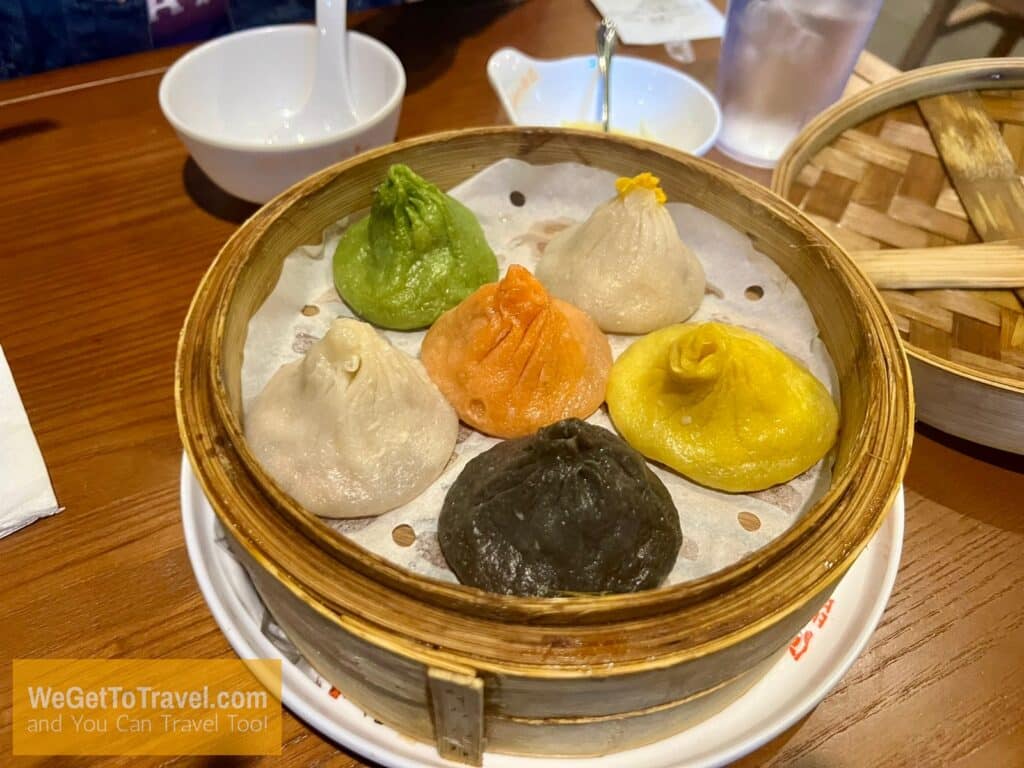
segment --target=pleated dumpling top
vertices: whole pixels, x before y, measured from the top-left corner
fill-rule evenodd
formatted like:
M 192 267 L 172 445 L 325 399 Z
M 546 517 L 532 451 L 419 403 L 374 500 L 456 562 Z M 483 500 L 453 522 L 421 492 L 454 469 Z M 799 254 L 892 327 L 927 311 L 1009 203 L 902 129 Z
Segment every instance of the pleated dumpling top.
M 529 435 L 539 428 L 568 417 L 586 418 L 601 405 L 612 360 L 609 342 L 592 319 L 578 308 L 549 296 L 540 283 L 523 267 L 513 264 L 503 280 L 482 287 L 436 321 L 423 342 L 421 357 L 430 376 L 467 424 L 485 433 L 500 437 L 515 437 Z
M 370 215 L 355 223 L 344 233 L 335 251 L 333 265 L 335 285 L 340 295 L 356 314 L 378 326 L 400 330 L 428 327 L 442 312 L 452 307 L 482 285 L 498 278 L 497 261 L 474 214 L 462 204 L 416 174 L 405 165 L 397 164 L 390 167 L 385 179 L 375 191 Z
M 813 466 L 832 448 L 837 436 L 838 410 L 827 389 L 806 367 L 757 334 L 733 325 L 714 323 L 673 325 L 636 340 L 616 361 L 609 382 L 607 397 L 610 415 L 618 431 L 639 452 L 706 486 L 732 492 L 750 492 L 786 482 Z

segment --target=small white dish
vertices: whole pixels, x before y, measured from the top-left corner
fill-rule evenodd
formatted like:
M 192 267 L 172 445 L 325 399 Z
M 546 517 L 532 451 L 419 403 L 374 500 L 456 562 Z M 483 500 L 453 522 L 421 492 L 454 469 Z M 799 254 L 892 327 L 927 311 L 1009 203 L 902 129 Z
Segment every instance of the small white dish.
M 253 202 L 265 202 L 294 183 L 335 162 L 394 140 L 406 83 L 405 72 L 397 56 L 383 43 L 357 32 L 349 32 L 348 47 L 351 101 L 358 123 L 331 134 L 307 140 L 301 137 L 282 142 L 274 137 L 280 126 L 305 106 L 313 84 L 316 59 L 316 28 L 308 25 L 278 25 L 232 34 L 207 42 L 178 59 L 165 74 L 159 87 L 159 101 L 164 114 L 201 169 L 216 183 L 231 194 Z
M 843 576 L 826 605 L 747 693 L 711 717 L 671 737 L 640 748 L 593 758 L 544 758 L 485 753 L 483 768 L 710 768 L 729 764 L 774 738 L 804 717 L 831 691 L 862 652 L 882 617 L 897 575 L 904 533 L 904 500 L 902 487 L 880 528 L 848 572 Z M 240 658 L 280 658 L 282 666 L 282 700 L 291 712 L 330 739 L 387 768 L 466 768 L 439 757 L 433 745 L 416 742 L 371 718 L 319 677 L 305 661 L 281 650 L 281 640 L 247 574 L 227 548 L 225 536 L 188 463 L 183 456 L 180 489 L 185 542 L 198 585 L 218 625 Z
M 721 126 L 721 113 L 715 97 L 696 80 L 670 67 L 643 59 L 616 55 L 611 66 L 611 129 L 658 142 L 701 156 L 714 145 Z M 510 121 L 522 126 L 589 127 L 600 130 L 600 89 L 596 55 L 550 60 L 534 59 L 513 48 L 503 48 L 492 55 L 487 64 L 488 77 Z

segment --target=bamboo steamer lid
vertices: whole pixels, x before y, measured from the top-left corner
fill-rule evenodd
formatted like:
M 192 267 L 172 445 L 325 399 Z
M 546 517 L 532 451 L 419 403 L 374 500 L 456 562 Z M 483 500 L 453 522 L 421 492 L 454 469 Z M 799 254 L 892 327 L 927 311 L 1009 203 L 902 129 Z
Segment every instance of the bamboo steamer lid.
M 1024 59 L 981 59 L 915 70 L 871 87 L 831 107 L 805 128 L 782 157 L 772 179 L 772 190 L 792 202 L 850 252 L 875 283 L 893 315 L 911 361 L 919 418 L 943 431 L 996 448 L 1024 454 L 1024 182 Z

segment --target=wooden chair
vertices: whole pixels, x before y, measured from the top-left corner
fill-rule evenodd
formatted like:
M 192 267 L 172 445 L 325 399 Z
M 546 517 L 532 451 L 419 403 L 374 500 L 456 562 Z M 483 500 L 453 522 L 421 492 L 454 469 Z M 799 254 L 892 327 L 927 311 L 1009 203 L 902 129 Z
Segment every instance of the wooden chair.
M 1002 29 L 1001 35 L 990 51 L 989 56 L 998 57 L 1007 56 L 1024 33 L 1024 0 L 987 0 L 983 2 L 974 2 L 958 10 L 959 0 L 934 0 L 933 7 L 921 24 L 911 41 L 899 67 L 905 70 L 916 68 L 922 64 L 928 53 L 938 38 L 979 23 L 988 22 L 994 23 Z

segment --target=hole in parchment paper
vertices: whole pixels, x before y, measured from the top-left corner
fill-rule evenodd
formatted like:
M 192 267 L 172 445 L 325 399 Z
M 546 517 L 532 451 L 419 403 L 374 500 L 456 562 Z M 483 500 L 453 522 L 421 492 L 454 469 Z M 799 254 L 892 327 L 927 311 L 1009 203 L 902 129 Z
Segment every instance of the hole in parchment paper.
M 764 289 L 758 285 L 753 285 L 745 288 L 744 294 L 747 299 L 751 301 L 759 301 L 764 295 Z
M 301 313 L 305 316 L 310 317 L 318 314 L 320 310 L 318 306 L 314 305 L 306 305 L 302 307 Z
M 512 191 L 510 195 L 510 201 L 513 206 L 517 207 L 521 207 L 525 204 L 526 200 L 525 195 L 519 191 Z
M 400 524 L 393 529 L 392 533 L 392 537 L 395 543 L 403 547 L 410 547 L 416 540 L 416 534 L 413 528 L 407 524 Z
M 737 516 L 739 524 L 746 530 L 752 532 L 758 530 L 762 525 L 760 518 L 756 515 L 747 511 L 740 511 Z

